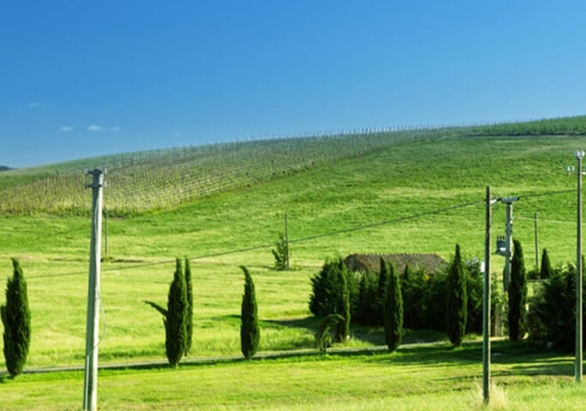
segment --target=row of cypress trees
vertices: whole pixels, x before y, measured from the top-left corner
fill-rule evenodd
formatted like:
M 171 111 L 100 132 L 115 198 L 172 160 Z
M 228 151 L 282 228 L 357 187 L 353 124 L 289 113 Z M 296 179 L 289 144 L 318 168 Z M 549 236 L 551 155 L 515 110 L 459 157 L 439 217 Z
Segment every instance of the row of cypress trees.
M 189 260 L 185 258 L 185 270 L 183 266 L 181 259 L 177 258 L 174 276 L 169 288 L 167 309 L 154 302 L 150 301 L 144 301 L 162 314 L 165 331 L 165 341 L 166 355 L 170 365 L 175 368 L 183 356 L 187 355 L 191 349 L 193 329 L 193 298 L 191 272 Z
M 165 332 L 165 339 L 166 355 L 170 365 L 175 368 L 182 358 L 188 354 L 192 346 L 193 334 L 193 313 L 194 303 L 193 298 L 191 269 L 189 260 L 185 259 L 184 269 L 181 259 L 177 258 L 174 276 L 169 288 L 167 307 L 165 308 L 152 301 L 145 301 L 145 303 L 156 309 L 163 317 Z M 241 307 L 241 327 L 240 332 L 242 353 L 246 359 L 252 358 L 258 350 L 260 339 L 260 330 L 254 282 L 247 267 L 241 266 L 244 276 L 244 290 Z

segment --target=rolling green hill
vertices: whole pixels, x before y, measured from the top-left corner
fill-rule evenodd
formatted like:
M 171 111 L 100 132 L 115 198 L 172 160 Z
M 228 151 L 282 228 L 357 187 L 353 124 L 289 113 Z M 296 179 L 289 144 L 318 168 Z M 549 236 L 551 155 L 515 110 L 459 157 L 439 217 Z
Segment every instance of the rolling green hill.
M 164 304 L 177 257 L 188 257 L 192 263 L 195 302 L 193 358 L 239 355 L 239 317 L 242 286 L 241 264 L 249 268 L 255 280 L 262 331 L 261 353 L 314 348 L 315 321 L 309 314 L 310 277 L 319 270 L 325 259 L 356 253 L 436 253 L 448 260 L 459 243 L 465 258 L 483 257 L 485 234 L 485 188 L 490 186 L 495 197 L 520 196 L 514 207 L 514 235 L 524 246 L 527 268 L 534 267 L 535 217 L 537 213 L 538 253 L 547 246 L 553 265 L 575 260 L 576 234 L 576 177 L 566 175 L 565 166 L 576 164 L 575 151 L 586 147 L 582 129 L 586 117 L 510 125 L 498 136 L 494 126 L 413 130 L 235 143 L 120 155 L 0 173 L 0 272 L 10 275 L 10 257 L 19 257 L 28 283 L 33 326 L 33 339 L 27 368 L 84 363 L 85 332 L 91 193 L 84 188 L 86 168 L 107 167 L 104 203 L 106 210 L 102 266 L 100 363 L 121 363 L 164 359 L 164 332 L 160 315 L 145 304 L 144 300 Z M 284 229 L 284 215 L 288 215 L 292 270 L 284 272 L 273 271 L 271 249 Z M 345 346 L 370 349 L 380 343 L 380 330 L 357 330 Z M 492 206 L 493 238 L 504 233 L 505 207 L 498 202 Z M 494 273 L 502 271 L 502 258 L 494 255 L 492 265 Z M 17 393 L 26 389 L 26 384 L 16 386 Z M 136 377 L 128 375 L 124 384 Z
M 92 158 L 20 170 L 11 170 L 0 174 L 0 214 L 28 214 L 41 212 L 61 215 L 76 214 L 86 215 L 90 212 L 87 191 L 83 188 L 89 179 L 83 174 L 86 169 L 100 168 L 108 171 L 107 207 L 111 215 L 125 216 L 140 214 L 154 210 L 168 210 L 183 204 L 214 195 L 249 187 L 316 168 L 337 167 L 345 160 L 364 158 L 389 149 L 398 150 L 421 141 L 436 142 L 464 137 L 533 136 L 578 136 L 586 133 L 586 116 L 521 123 L 383 131 L 371 131 L 333 136 L 319 136 L 304 138 L 291 138 L 231 143 L 140 152 Z M 425 160 L 412 157 L 415 162 Z

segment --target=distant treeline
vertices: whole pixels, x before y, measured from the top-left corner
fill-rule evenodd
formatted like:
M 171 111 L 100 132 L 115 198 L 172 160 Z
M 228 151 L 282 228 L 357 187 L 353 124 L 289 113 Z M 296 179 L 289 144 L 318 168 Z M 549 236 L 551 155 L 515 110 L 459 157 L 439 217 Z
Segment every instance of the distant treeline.
M 0 172 L 3 171 L 7 171 L 11 169 L 10 167 L 0 165 Z

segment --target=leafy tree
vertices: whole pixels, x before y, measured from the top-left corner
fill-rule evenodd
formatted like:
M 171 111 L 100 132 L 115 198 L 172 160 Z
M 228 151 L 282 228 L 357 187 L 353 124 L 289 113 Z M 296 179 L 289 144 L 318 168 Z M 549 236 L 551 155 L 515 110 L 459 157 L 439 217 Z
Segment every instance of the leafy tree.
M 4 355 L 8 372 L 13 378 L 21 373 L 27 360 L 31 336 L 31 321 L 28 300 L 27 285 L 21 268 L 17 259 L 12 259 L 13 267 L 13 276 L 7 280 L 6 297 L 6 304 L 0 307 L 1 318 L 4 329 L 3 337 L 4 345 Z
M 242 266 L 241 267 L 245 277 L 244 291 L 241 308 L 241 327 L 240 331 L 241 343 L 241 351 L 246 359 L 251 359 L 256 353 L 258 349 L 260 341 L 260 329 L 258 317 L 254 283 L 250 274 L 246 267 Z
M 542 253 L 540 272 L 540 278 L 544 280 L 550 278 L 553 272 L 553 270 L 548 254 L 547 249 L 544 249 Z
M 527 280 L 521 244 L 518 240 L 514 240 L 514 252 L 511 264 L 511 278 L 508 290 L 508 325 L 509 339 L 513 341 L 521 340 L 526 332 L 526 313 L 525 308 L 527 300 Z
M 467 307 L 468 303 L 466 271 L 464 269 L 460 253 L 460 248 L 457 243 L 454 258 L 449 268 L 447 283 L 447 295 L 446 330 L 451 343 L 455 346 L 459 346 L 462 342 L 466 330 L 467 318 Z
M 145 303 L 153 307 L 163 315 L 163 320 L 165 327 L 166 338 L 165 339 L 166 353 L 169 363 L 172 367 L 176 367 L 183 356 L 186 352 L 187 342 L 187 327 L 188 309 L 189 305 L 187 297 L 187 289 L 181 260 L 177 257 L 176 262 L 176 267 L 173 280 L 170 285 L 168 297 L 167 310 L 152 301 L 145 301 Z
M 274 257 L 274 268 L 279 271 L 284 271 L 289 269 L 290 259 L 290 252 L 288 244 L 286 239 L 283 234 L 279 234 L 279 239 L 276 244 L 276 249 L 272 249 L 271 251 Z
M 381 275 L 385 274 L 388 278 L 387 285 L 387 289 L 385 294 L 384 315 L 384 327 L 386 342 L 390 351 L 394 351 L 401 343 L 403 332 L 403 301 L 400 280 L 395 271 L 394 266 L 381 259 L 382 270 Z
M 187 307 L 186 326 L 186 338 L 185 356 L 189 353 L 192 345 L 193 329 L 193 311 L 194 307 L 193 302 L 192 275 L 191 271 L 190 262 L 187 257 L 185 260 L 185 272 L 184 272 L 186 288 L 188 308 Z

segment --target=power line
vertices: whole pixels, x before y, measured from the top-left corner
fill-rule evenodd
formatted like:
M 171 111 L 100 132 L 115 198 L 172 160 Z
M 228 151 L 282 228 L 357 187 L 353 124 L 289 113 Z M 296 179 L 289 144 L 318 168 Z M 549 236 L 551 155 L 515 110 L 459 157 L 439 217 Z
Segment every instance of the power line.
M 332 237 L 337 235 L 360 231 L 376 227 L 404 222 L 463 208 L 484 204 L 485 200 L 480 200 L 459 204 L 402 217 L 377 222 L 335 231 L 328 233 L 318 234 L 296 239 L 290 239 L 288 243 L 300 243 L 322 238 Z M 190 261 L 217 257 L 266 249 L 274 246 L 274 243 L 217 252 L 188 258 Z M 160 261 L 107 268 L 102 269 L 102 273 L 149 267 L 173 263 L 175 259 L 169 259 Z M 519 198 L 547 196 L 572 193 L 576 190 L 566 190 L 552 191 L 541 193 L 532 193 L 519 196 Z M 30 279 L 54 278 L 67 276 L 86 275 L 87 271 L 76 272 L 28 277 Z M 553 220 L 539 220 L 547 222 L 558 222 Z M 520 219 L 526 219 L 523 217 L 516 217 Z M 567 223 L 565 222 L 559 221 L 559 223 Z
M 290 239 L 289 243 L 300 243 L 310 241 L 315 239 L 331 237 L 342 234 L 364 230 L 371 228 L 413 220 L 427 216 L 441 214 L 449 211 L 481 204 L 484 204 L 483 200 L 476 201 L 458 204 L 425 212 L 397 218 L 349 228 L 328 233 L 314 235 L 296 239 Z M 216 257 L 266 249 L 274 246 L 274 243 L 217 252 L 188 258 L 190 261 Z M 153 266 L 173 263 L 175 259 L 171 259 L 162 261 L 107 268 L 102 268 L 102 273 L 149 267 Z M 29 279 L 53 278 L 66 276 L 85 275 L 87 271 L 76 272 L 28 277 Z
M 525 195 L 518 196 L 519 198 L 532 197 L 537 197 L 554 195 L 571 193 L 575 193 L 576 189 L 573 189 L 569 190 L 565 190 L 553 191 L 542 193 L 525 194 Z

